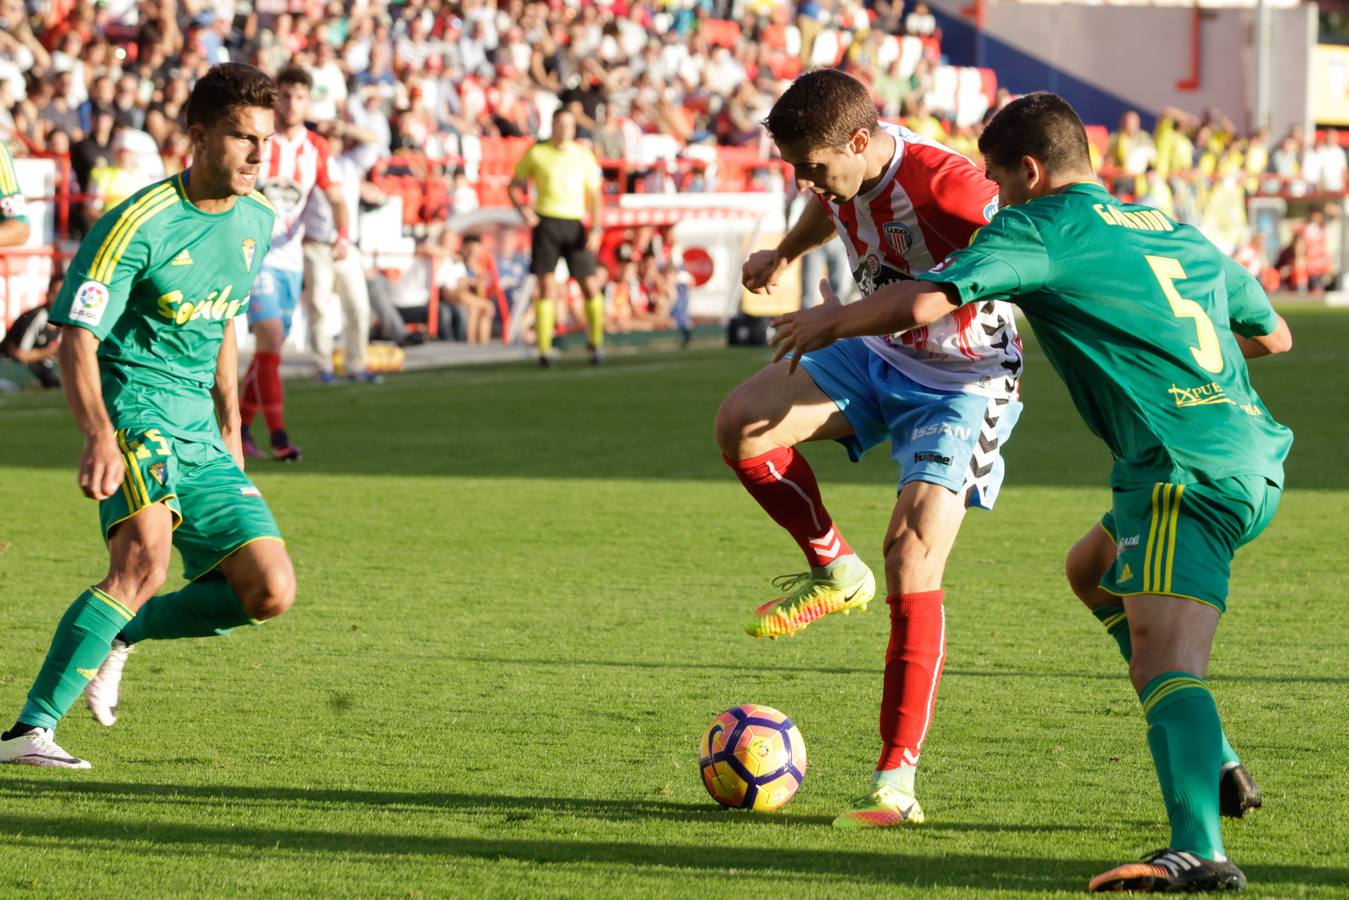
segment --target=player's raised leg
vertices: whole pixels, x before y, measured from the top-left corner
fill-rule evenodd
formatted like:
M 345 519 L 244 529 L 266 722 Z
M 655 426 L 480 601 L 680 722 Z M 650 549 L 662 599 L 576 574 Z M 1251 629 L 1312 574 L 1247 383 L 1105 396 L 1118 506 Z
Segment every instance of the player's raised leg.
M 60 621 L 43 664 L 14 726 L 0 737 L 0 762 L 88 769 L 89 763 L 71 756 L 54 743 L 53 736 L 57 724 L 104 663 L 114 638 L 165 581 L 171 550 L 173 515 L 164 503 L 155 503 L 136 513 L 113 529 L 109 539 L 110 565 L 107 577 L 77 597 Z
M 1100 875 L 1089 884 L 1092 891 L 1163 891 L 1241 889 L 1246 882 L 1243 873 L 1225 857 L 1219 818 L 1218 775 L 1221 764 L 1222 730 L 1216 706 L 1205 680 L 1209 656 L 1220 613 L 1213 605 L 1175 596 L 1142 595 L 1125 597 L 1133 650 L 1129 676 L 1139 695 L 1148 724 L 1148 739 L 1172 831 L 1169 847 L 1138 863 L 1125 864 Z
M 1113 527 L 1112 516 L 1108 513 L 1102 522 L 1095 525 L 1070 549 L 1065 566 L 1066 576 L 1073 592 L 1102 624 L 1115 641 L 1126 664 L 1132 661 L 1132 649 L 1128 618 L 1121 598 L 1103 589 L 1100 581 L 1114 568 L 1121 549 L 1108 528 Z M 1261 789 L 1246 769 L 1224 733 L 1222 737 L 1222 762 L 1219 786 L 1221 815 L 1235 818 L 1243 817 L 1247 810 L 1260 808 L 1263 802 Z M 1119 582 L 1132 581 L 1133 572 L 1115 573 Z
M 915 797 L 915 776 L 923 744 L 931 727 L 946 649 L 943 580 L 944 568 L 966 512 L 963 494 L 943 485 L 915 480 L 904 485 L 894 511 L 884 547 L 891 634 L 887 649 L 880 717 L 882 749 L 871 783 L 871 790 L 834 821 L 837 828 L 886 827 L 923 821 L 923 812 Z
M 854 433 L 849 420 L 804 370 L 791 373 L 786 362 L 768 366 L 730 392 L 716 414 L 716 436 L 724 458 L 754 500 L 796 541 L 806 558 L 808 571 L 777 580 L 785 595 L 761 606 L 746 629 L 752 636 L 774 638 L 795 633 L 826 614 L 866 607 L 874 595 L 875 581 L 870 569 L 855 555 L 825 507 L 812 468 L 795 447 L 802 442 L 845 438 Z

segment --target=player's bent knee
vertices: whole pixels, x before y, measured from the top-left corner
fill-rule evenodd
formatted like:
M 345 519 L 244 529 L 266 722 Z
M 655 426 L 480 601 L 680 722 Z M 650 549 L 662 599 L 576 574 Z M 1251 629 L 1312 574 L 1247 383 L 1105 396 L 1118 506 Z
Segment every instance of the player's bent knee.
M 904 531 L 887 538 L 883 549 L 886 571 L 895 594 L 939 589 L 945 559 L 915 531 Z
M 296 592 L 296 584 L 293 574 L 289 572 L 276 572 L 266 574 L 258 583 L 241 592 L 241 600 L 249 616 L 255 620 L 262 621 L 275 618 L 285 613 L 294 603 Z
M 747 409 L 739 390 L 735 389 L 725 398 L 717 411 L 715 422 L 715 432 L 718 445 L 724 454 L 733 459 L 741 458 L 741 449 L 747 436 Z

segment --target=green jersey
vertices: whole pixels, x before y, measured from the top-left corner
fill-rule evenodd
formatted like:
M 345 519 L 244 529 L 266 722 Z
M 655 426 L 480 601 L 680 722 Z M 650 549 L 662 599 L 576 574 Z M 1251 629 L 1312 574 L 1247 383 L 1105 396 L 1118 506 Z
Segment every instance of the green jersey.
M 1123 204 L 1098 185 L 1085 183 L 999 212 L 969 246 L 918 278 L 955 286 L 961 303 L 1008 298 L 1020 306 L 1090 429 L 1107 442 L 1115 458 L 1111 485 L 1125 489 L 1165 482 L 1209 482 L 1236 475 L 1260 475 L 1281 487 L 1284 461 L 1292 441 L 1292 431 L 1273 420 L 1253 388 L 1234 333 L 1249 337 L 1272 333 L 1278 320 L 1263 289 L 1247 272 L 1215 248 L 1196 228 L 1179 225 L 1151 208 Z
M 193 441 L 220 441 L 211 394 L 222 338 L 236 316 L 246 311 L 254 279 L 270 246 L 274 213 L 265 199 L 257 192 L 239 198 L 228 213 L 204 213 L 187 199 L 184 181 L 190 171 L 144 188 L 101 217 L 79 248 L 49 317 L 52 322 L 85 328 L 98 338 L 103 399 L 115 427 L 154 425 L 173 437 Z

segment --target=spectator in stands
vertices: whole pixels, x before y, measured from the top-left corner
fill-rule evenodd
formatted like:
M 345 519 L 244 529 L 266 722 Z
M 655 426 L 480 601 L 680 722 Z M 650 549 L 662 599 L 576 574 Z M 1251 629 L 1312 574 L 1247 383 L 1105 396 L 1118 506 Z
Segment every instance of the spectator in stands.
M 592 136 L 592 143 L 594 151 L 600 160 L 623 160 L 627 155 L 627 143 L 622 125 L 622 121 L 614 104 L 608 103 L 603 106 L 600 115 L 600 126 Z
M 1300 230 L 1305 249 L 1306 289 L 1313 293 L 1322 293 L 1329 285 L 1331 278 L 1331 264 L 1325 225 L 1325 213 L 1318 208 L 1309 214 L 1308 221 Z
M 71 166 L 76 179 L 77 186 L 80 193 L 91 193 L 91 173 L 98 168 L 110 164 L 113 160 L 112 144 L 116 122 L 113 110 L 109 107 L 98 106 L 94 110 L 90 129 L 84 138 L 73 145 L 71 153 Z
M 935 17 L 931 12 L 927 4 L 919 0 L 904 19 L 904 29 L 906 34 L 919 37 L 930 38 L 940 36 Z
M 115 89 L 114 80 L 109 76 L 105 74 L 97 77 L 88 88 L 85 100 L 79 105 L 78 110 L 81 131 L 87 136 L 94 127 L 94 118 L 97 112 L 101 110 L 113 112 Z
M 1346 170 L 1349 166 L 1344 149 L 1340 144 L 1338 133 L 1336 129 L 1326 129 L 1320 143 L 1315 146 L 1315 152 L 1318 162 L 1319 172 L 1318 187 L 1321 192 L 1339 194 L 1345 193 L 1346 184 Z
M 153 180 L 142 169 L 127 129 L 121 129 L 116 132 L 110 145 L 111 159 L 107 164 L 94 168 L 90 175 L 89 192 L 92 196 L 91 205 L 94 218 L 116 206 Z
M 159 99 L 149 107 L 145 119 L 145 129 L 156 142 L 164 143 L 176 131 L 185 133 L 187 128 L 186 116 L 187 102 L 190 95 L 190 88 L 186 79 L 182 77 L 173 77 L 168 80 Z
M 58 267 L 53 272 L 48 288 L 46 302 L 23 313 L 11 324 L 0 341 L 0 355 L 8 356 L 20 364 L 26 366 L 42 387 L 48 389 L 61 388 L 61 383 L 56 357 L 60 344 L 61 328 L 48 322 L 48 312 L 63 283 L 63 272 Z
M 140 130 L 144 128 L 146 113 L 139 100 L 139 79 L 134 74 L 124 73 L 116 82 L 114 97 L 114 107 L 118 115 L 128 121 L 133 128 Z
M 1289 180 L 1297 178 L 1301 175 L 1300 147 L 1296 135 L 1288 134 L 1270 156 L 1270 171 L 1281 178 Z
M 1146 172 L 1147 168 L 1155 162 L 1156 154 L 1152 136 L 1141 128 L 1139 113 L 1131 110 L 1122 115 L 1118 131 L 1112 136 L 1107 153 L 1107 162 L 1123 176 L 1116 180 L 1115 188 L 1131 194 L 1136 191 L 1136 180 Z

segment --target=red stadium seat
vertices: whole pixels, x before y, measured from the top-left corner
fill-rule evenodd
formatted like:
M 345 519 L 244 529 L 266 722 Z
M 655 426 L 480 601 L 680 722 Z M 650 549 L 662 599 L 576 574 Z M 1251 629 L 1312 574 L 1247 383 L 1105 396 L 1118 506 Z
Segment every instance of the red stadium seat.
M 741 29 L 739 23 L 731 20 L 708 19 L 701 24 L 700 34 L 712 45 L 733 48 L 739 43 L 741 36 Z

